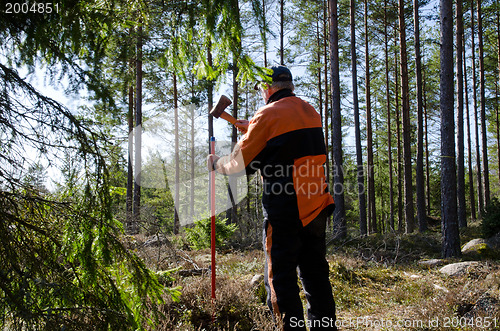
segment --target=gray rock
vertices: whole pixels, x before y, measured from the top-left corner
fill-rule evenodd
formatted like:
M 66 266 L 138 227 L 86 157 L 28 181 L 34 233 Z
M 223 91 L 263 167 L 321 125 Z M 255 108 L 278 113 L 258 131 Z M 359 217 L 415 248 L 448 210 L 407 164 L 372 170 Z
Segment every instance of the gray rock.
M 462 248 L 462 254 L 465 256 L 471 257 L 475 259 L 484 258 L 491 258 L 495 256 L 495 252 L 493 247 L 488 241 L 484 239 L 478 238 L 479 239 L 474 239 L 466 243 Z
M 441 259 L 433 259 L 429 260 L 423 260 L 418 262 L 419 265 L 427 267 L 434 267 L 443 265 L 447 262 L 445 260 Z
M 443 267 L 439 270 L 440 272 L 450 276 L 458 276 L 463 274 L 470 268 L 479 265 L 479 262 L 475 261 L 470 261 L 468 262 L 464 262 L 449 264 Z
M 479 245 L 485 245 L 490 246 L 486 239 L 478 238 L 476 239 L 471 240 L 465 244 L 462 248 L 462 253 L 469 251 L 475 247 Z
M 485 283 L 488 287 L 489 288 L 496 290 L 500 289 L 500 274 L 498 273 L 491 273 L 487 275 L 485 279 Z

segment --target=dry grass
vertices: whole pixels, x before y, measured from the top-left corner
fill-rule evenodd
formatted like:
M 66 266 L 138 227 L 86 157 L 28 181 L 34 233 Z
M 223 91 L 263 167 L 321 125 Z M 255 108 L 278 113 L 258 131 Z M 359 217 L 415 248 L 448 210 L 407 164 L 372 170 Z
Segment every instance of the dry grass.
M 500 264 L 496 261 L 484 261 L 464 275 L 457 277 L 451 277 L 441 274 L 438 268 L 423 268 L 416 263 L 423 258 L 439 258 L 439 232 L 430 232 L 423 235 L 399 236 L 372 236 L 333 245 L 329 254 L 331 280 L 337 307 L 337 317 L 341 330 L 500 330 Z M 250 288 L 250 279 L 255 275 L 263 272 L 263 253 L 259 250 L 217 252 L 217 300 L 214 306 L 211 302 L 210 276 L 177 277 L 172 286 L 182 286 L 180 302 L 166 301 L 162 308 L 165 317 L 155 330 L 273 330 L 275 326 L 263 300 L 262 288 Z M 208 267 L 210 263 L 209 251 L 182 251 L 162 246 L 140 252 L 150 265 L 165 268 L 179 266 L 187 269 Z

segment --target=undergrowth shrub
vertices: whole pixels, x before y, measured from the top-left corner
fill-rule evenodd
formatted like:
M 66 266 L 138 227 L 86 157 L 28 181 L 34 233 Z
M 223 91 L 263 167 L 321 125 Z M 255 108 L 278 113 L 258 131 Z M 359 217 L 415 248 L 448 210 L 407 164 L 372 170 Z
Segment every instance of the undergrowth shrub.
M 255 330 L 270 331 L 276 329 L 267 307 L 260 302 L 246 282 L 227 275 L 223 275 L 217 278 L 216 301 L 211 300 L 210 277 L 187 277 L 179 280 L 174 284 L 183 287 L 183 292 L 178 303 L 167 297 L 161 311 L 165 316 L 158 328 L 162 330 L 215 330 L 219 331 L 232 330 L 248 331 Z
M 191 228 L 185 228 L 186 234 L 186 238 L 192 248 L 197 250 L 199 249 L 210 248 L 211 244 L 211 219 L 202 219 L 204 220 L 195 221 L 195 226 Z M 222 219 L 217 216 L 215 222 L 216 242 L 216 247 L 221 247 L 225 244 L 226 240 L 230 238 L 234 233 L 237 229 L 237 224 L 226 224 L 226 219 Z
M 497 198 L 493 198 L 490 203 L 486 208 L 484 216 L 482 223 L 482 233 L 484 238 L 489 238 L 495 235 L 500 232 L 500 203 Z

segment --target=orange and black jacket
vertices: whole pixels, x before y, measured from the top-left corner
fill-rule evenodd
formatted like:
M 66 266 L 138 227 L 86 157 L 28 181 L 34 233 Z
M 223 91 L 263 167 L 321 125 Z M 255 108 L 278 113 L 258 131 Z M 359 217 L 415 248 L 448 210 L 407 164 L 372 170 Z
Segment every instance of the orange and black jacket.
M 304 227 L 323 210 L 328 207 L 333 210 L 333 199 L 326 184 L 323 164 L 326 162 L 326 151 L 320 116 L 312 106 L 294 95 L 291 90 L 280 90 L 270 97 L 267 104 L 257 111 L 249 124 L 248 131 L 238 143 L 231 154 L 218 160 L 216 167 L 218 172 L 229 175 L 237 174 L 246 170 L 247 174 L 252 173 L 259 169 L 263 178 L 263 195 L 262 202 L 269 218 L 280 217 L 299 217 Z

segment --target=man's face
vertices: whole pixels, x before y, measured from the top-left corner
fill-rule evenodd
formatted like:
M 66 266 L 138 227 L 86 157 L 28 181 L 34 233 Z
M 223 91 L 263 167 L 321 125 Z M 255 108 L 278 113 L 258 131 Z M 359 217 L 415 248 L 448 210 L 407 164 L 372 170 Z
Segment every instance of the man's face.
M 270 96 L 270 86 L 266 83 L 261 83 L 260 88 L 261 95 L 266 103 L 267 103 L 268 100 Z

